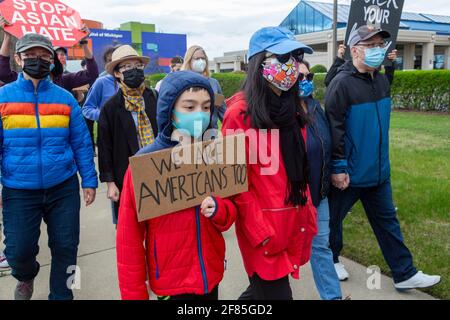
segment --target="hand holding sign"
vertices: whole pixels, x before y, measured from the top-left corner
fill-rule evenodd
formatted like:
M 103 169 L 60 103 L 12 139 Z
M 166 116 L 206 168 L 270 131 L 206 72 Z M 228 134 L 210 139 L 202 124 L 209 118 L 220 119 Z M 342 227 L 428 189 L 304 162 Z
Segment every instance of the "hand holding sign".
M 217 208 L 216 207 L 216 203 L 212 197 L 208 197 L 202 202 L 201 207 L 201 212 L 206 218 L 210 218 L 213 215 Z
M 89 38 L 91 32 L 89 28 L 88 28 L 86 24 L 83 23 L 82 27 L 80 31 L 83 31 L 81 32 L 85 33 L 85 37 L 84 37 L 80 40 L 80 44 L 87 44 L 87 38 Z
M 0 29 L 4 29 L 5 27 L 5 26 L 9 25 L 9 24 L 5 18 L 1 15 L 1 12 L 0 14 Z
M 86 37 L 86 33 L 82 31 L 82 22 L 79 13 L 73 9 L 57 0 L 45 0 L 41 1 L 31 0 L 5 0 L 0 3 L 0 9 L 1 15 L 11 24 L 4 27 L 6 31 L 19 38 L 28 33 L 37 33 L 48 37 L 52 42 L 54 46 L 71 47 L 77 43 L 81 39 Z
M 395 61 L 397 58 L 397 50 L 393 50 L 387 55 L 389 56 L 387 56 L 390 61 Z

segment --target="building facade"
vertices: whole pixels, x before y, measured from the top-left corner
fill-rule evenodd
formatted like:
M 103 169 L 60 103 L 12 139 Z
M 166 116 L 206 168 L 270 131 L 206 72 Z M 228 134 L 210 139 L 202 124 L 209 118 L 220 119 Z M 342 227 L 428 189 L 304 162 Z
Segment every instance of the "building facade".
M 397 63 L 398 69 L 421 69 L 425 70 L 436 69 L 450 69 L 450 16 L 403 12 L 401 17 L 400 28 L 397 40 L 398 59 Z M 333 4 L 306 0 L 301 0 L 280 25 L 292 31 L 296 36 L 298 40 L 312 47 L 316 52 L 308 59 L 311 65 L 322 64 L 329 69 L 335 58 L 331 55 L 333 43 L 332 32 Z M 338 42 L 343 43 L 345 37 L 350 5 L 338 5 Z

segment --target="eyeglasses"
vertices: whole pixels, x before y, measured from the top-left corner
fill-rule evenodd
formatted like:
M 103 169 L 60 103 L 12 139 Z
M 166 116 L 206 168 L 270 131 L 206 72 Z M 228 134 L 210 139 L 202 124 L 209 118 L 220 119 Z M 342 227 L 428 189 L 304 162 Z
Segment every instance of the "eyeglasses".
M 22 59 L 34 59 L 39 58 L 47 62 L 51 62 L 53 60 L 53 56 L 45 54 L 39 56 L 39 55 L 27 53 L 22 53 L 21 55 Z
M 299 76 L 299 81 L 303 81 L 305 79 L 308 81 L 313 81 L 314 77 L 314 73 L 309 73 L 305 75 L 304 73 L 300 73 Z
M 136 65 L 130 64 L 126 64 L 118 67 L 118 70 L 122 72 L 125 72 L 134 69 L 144 70 L 145 68 L 145 64 L 140 63 L 138 64 L 134 64 Z
M 379 47 L 381 48 L 385 48 L 386 44 L 386 42 L 382 42 L 378 43 L 358 43 L 357 46 L 361 46 L 369 48 Z

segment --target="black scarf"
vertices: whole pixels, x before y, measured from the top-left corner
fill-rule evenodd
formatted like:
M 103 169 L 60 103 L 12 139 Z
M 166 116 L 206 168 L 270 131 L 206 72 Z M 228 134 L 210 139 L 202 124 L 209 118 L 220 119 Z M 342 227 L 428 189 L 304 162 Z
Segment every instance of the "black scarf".
M 280 97 L 270 90 L 269 98 L 270 106 L 270 116 L 272 121 L 280 131 L 280 140 L 281 150 L 289 183 L 287 187 L 288 195 L 286 199 L 286 204 L 293 204 L 295 207 L 299 205 L 304 206 L 307 201 L 307 197 L 306 193 L 308 182 L 308 167 L 305 142 L 301 133 L 301 128 L 297 119 L 297 100 L 293 92 L 283 92 Z

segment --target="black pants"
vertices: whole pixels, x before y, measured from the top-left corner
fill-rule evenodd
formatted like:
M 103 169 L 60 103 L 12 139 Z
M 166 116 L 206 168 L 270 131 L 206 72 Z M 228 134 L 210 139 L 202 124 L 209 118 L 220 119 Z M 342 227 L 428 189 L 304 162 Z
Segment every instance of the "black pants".
M 94 131 L 94 127 L 95 121 L 91 120 L 87 118 L 85 118 L 86 123 L 90 134 L 92 143 L 94 150 L 94 155 L 95 153 L 95 146 Z
M 272 281 L 267 281 L 262 279 L 256 274 L 250 278 L 249 277 L 250 282 L 249 286 L 239 298 L 238 300 L 293 300 L 291 288 L 289 282 L 289 276 L 276 280 Z
M 218 286 L 209 293 L 205 295 L 185 294 L 172 296 L 171 295 L 170 300 L 176 300 L 174 301 L 183 300 L 202 301 L 209 301 L 218 300 Z

